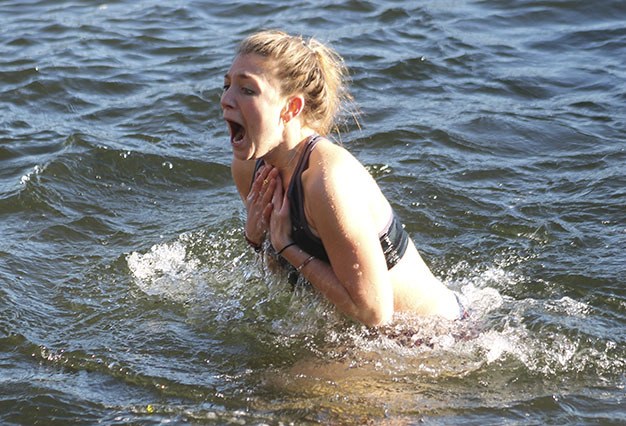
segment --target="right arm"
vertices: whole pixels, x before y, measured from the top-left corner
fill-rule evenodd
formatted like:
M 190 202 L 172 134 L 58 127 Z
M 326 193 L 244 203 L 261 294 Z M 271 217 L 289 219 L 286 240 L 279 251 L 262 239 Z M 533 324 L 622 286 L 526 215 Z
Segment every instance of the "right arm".
M 253 176 L 255 165 L 255 160 L 245 161 L 234 158 L 231 167 L 231 172 L 238 191 L 246 208 L 247 214 L 246 223 L 244 228 L 245 236 L 251 243 L 257 246 L 261 246 L 264 240 L 269 227 L 269 221 L 272 205 L 271 201 L 276 183 L 274 178 L 277 174 L 277 170 L 270 166 L 266 165 L 260 168 L 253 180 Z

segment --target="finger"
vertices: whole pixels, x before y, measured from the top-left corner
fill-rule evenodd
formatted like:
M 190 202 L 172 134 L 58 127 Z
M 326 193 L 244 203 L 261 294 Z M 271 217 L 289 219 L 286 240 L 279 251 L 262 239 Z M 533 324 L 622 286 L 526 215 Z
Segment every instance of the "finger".
M 261 189 L 268 173 L 269 173 L 271 167 L 266 166 L 268 165 L 264 165 L 259 168 L 254 178 L 252 187 L 251 188 L 251 192 L 260 192 Z
M 265 223 L 269 223 L 272 214 L 273 206 L 274 208 L 273 204 L 269 203 L 265 206 L 265 207 L 263 211 L 263 219 Z
M 272 183 L 265 177 L 267 175 L 264 173 L 259 173 L 255 179 L 252 186 L 247 198 L 249 207 L 253 204 L 259 204 L 265 205 L 270 201 L 271 197 L 271 189 L 268 196 L 268 190 Z
M 283 204 L 283 193 L 282 180 L 279 175 L 277 175 L 275 180 L 276 184 L 272 196 L 272 203 L 275 207 L 278 212 L 281 208 Z
M 290 206 L 288 195 L 288 194 L 286 191 L 283 196 L 282 204 L 281 208 L 281 212 L 288 215 Z
M 263 203 L 270 203 L 273 199 L 273 194 L 274 194 L 277 183 L 275 179 L 271 179 L 268 184 L 263 187 L 263 194 L 262 199 Z
M 263 168 L 262 172 L 259 176 L 260 181 L 261 179 L 262 185 L 268 185 L 269 182 L 278 174 L 278 170 L 274 167 L 266 164 Z
M 274 179 L 280 175 L 279 172 L 279 171 L 276 167 L 270 166 L 269 167 L 268 165 L 267 170 L 268 168 L 266 177 L 269 181 L 269 179 Z

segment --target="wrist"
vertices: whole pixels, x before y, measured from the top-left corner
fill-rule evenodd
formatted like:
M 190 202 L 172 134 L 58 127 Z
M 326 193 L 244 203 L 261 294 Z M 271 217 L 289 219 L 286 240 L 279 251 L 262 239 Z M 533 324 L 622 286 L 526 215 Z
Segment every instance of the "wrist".
M 256 252 L 260 252 L 262 249 L 262 241 L 258 243 L 257 243 L 248 237 L 248 236 L 244 229 L 244 237 L 246 241 Z
M 291 247 L 296 246 L 296 243 L 292 241 L 284 245 L 281 249 L 277 251 L 277 255 L 282 255 L 287 249 Z
M 294 243 L 286 245 L 281 251 L 281 255 L 288 263 L 292 265 L 295 270 L 298 274 L 302 273 L 303 269 L 313 261 L 317 259 L 314 255 L 311 255 L 303 250 L 303 249 Z
M 310 255 L 301 263 L 296 268 L 296 272 L 301 273 L 304 268 L 305 267 L 312 261 L 316 259 L 316 257 L 312 255 Z

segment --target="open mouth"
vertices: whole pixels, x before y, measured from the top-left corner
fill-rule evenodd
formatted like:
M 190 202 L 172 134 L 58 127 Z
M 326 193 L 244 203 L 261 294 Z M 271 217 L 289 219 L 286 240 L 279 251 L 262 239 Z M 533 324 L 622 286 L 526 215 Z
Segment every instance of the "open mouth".
M 245 128 L 240 124 L 234 121 L 230 120 L 226 120 L 229 127 L 231 138 L 231 142 L 234 143 L 238 143 L 242 141 L 245 135 Z

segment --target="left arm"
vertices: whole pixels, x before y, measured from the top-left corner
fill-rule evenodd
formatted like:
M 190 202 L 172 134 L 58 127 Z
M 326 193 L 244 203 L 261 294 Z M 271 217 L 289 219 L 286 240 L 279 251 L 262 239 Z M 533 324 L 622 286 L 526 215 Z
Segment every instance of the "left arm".
M 378 193 L 378 188 L 362 166 L 350 157 L 350 161 L 342 161 L 334 167 L 320 168 L 321 174 L 312 176 L 305 190 L 308 204 L 316 207 L 308 213 L 329 255 L 330 264 L 314 259 L 300 271 L 308 281 L 341 311 L 365 324 L 372 326 L 380 325 L 390 321 L 394 311 L 393 291 L 378 237 L 378 227 L 372 213 L 372 193 Z M 278 250 L 290 242 L 291 225 L 289 215 L 289 204 L 282 192 L 280 180 L 276 187 L 273 200 L 274 209 L 270 221 L 270 234 L 273 246 Z M 283 252 L 283 257 L 297 268 L 310 256 L 298 247 L 292 246 Z

